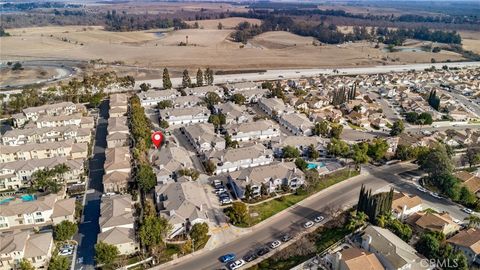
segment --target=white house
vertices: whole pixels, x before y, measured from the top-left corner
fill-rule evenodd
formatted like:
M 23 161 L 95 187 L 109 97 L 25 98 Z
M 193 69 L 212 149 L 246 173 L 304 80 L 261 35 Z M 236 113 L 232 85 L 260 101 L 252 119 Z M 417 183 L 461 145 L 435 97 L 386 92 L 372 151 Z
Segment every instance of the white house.
M 244 168 L 254 167 L 262 165 L 266 165 L 273 162 L 273 154 L 272 150 L 268 149 L 261 144 L 255 144 L 251 146 L 211 152 L 208 157 L 208 159 L 216 164 L 215 174 L 226 172 L 232 172 Z
M 167 121 L 169 125 L 185 125 L 199 123 L 207 123 L 210 115 L 210 111 L 207 108 L 198 106 L 197 107 L 187 108 L 169 108 L 161 110 L 160 111 L 159 121 Z

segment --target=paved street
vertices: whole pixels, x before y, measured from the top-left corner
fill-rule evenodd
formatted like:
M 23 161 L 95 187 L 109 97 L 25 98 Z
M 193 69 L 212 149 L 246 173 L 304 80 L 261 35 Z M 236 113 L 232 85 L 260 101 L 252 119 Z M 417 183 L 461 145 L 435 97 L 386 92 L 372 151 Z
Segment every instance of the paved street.
M 303 77 L 307 77 L 318 76 L 319 74 L 344 75 L 367 74 L 371 74 L 395 72 L 405 72 L 412 70 L 422 71 L 426 68 L 433 66 L 440 70 L 445 65 L 449 67 L 476 67 L 480 66 L 480 62 L 453 62 L 451 63 L 433 63 L 398 65 L 393 65 L 366 67 L 344 68 L 338 68 L 338 73 L 332 72 L 336 69 L 298 69 L 276 70 L 270 70 L 260 73 L 251 73 L 222 75 L 216 75 L 214 83 L 218 84 L 230 82 L 253 81 L 284 79 L 297 79 Z M 150 80 L 137 81 L 135 88 L 138 89 L 139 85 L 143 83 L 149 83 L 154 87 L 162 87 L 162 78 Z M 182 78 L 173 78 L 171 79 L 173 86 L 180 86 L 181 84 Z
M 85 199 L 85 203 L 82 220 L 79 226 L 79 230 L 77 234 L 74 238 L 79 244 L 76 255 L 75 269 L 94 269 L 94 246 L 97 240 L 97 234 L 99 233 L 100 199 L 103 192 L 102 178 L 104 173 L 103 166 L 104 166 L 107 130 L 108 106 L 108 101 L 104 101 L 100 106 L 98 123 L 97 124 L 95 139 L 95 144 L 93 152 L 93 157 L 90 161 L 89 166 L 90 171 L 88 189 Z
M 369 173 L 369 175 L 361 175 L 345 181 L 327 189 L 319 193 L 315 196 L 303 201 L 294 207 L 282 213 L 271 218 L 266 222 L 256 226 L 253 230 L 249 229 L 245 234 L 239 235 L 237 239 L 216 249 L 205 251 L 192 257 L 173 265 L 156 267 L 153 269 L 180 269 L 184 270 L 203 269 L 217 269 L 223 266 L 218 262 L 218 258 L 226 253 L 232 252 L 236 254 L 240 257 L 246 254 L 250 250 L 258 247 L 269 242 L 287 232 L 296 232 L 303 231 L 302 224 L 309 218 L 314 217 L 329 209 L 334 210 L 343 209 L 357 203 L 358 193 L 362 183 L 373 190 L 386 189 L 390 186 L 395 186 L 398 190 L 419 195 L 426 203 L 439 210 L 449 211 L 453 217 L 461 220 L 466 216 L 456 205 L 443 201 L 438 200 L 425 193 L 419 194 L 413 183 L 407 181 L 399 176 L 398 173 L 415 169 L 417 165 L 400 163 L 386 167 L 377 167 L 369 166 L 365 168 Z

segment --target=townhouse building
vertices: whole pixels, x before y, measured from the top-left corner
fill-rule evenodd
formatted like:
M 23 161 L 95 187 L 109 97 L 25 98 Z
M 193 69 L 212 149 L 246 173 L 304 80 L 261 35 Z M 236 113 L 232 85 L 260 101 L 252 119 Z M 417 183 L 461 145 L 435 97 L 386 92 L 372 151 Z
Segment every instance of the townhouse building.
M 154 154 L 152 159 L 154 167 L 156 170 L 157 183 L 164 183 L 171 182 L 178 177 L 177 172 L 181 169 L 185 169 L 194 168 L 193 163 L 188 152 L 185 148 L 169 144 L 161 148 L 159 152 Z
M 288 114 L 283 114 L 278 118 L 278 122 L 288 130 L 294 134 L 292 135 L 299 135 L 308 136 L 312 134 L 312 129 L 314 125 L 308 118 L 308 117 L 303 114 L 297 113 L 292 113 Z
M 60 115 L 56 116 L 44 115 L 40 116 L 33 126 L 35 126 L 38 128 L 42 128 L 47 127 L 51 128 L 63 126 L 73 125 L 78 126 L 81 128 L 90 128 L 90 129 L 94 128 L 94 121 L 93 117 L 89 116 L 84 116 L 81 114 L 72 114 L 70 115 Z
M 156 186 L 155 189 L 155 202 L 160 215 L 166 218 L 173 228 L 167 238 L 172 238 L 184 232 L 185 232 L 187 225 L 191 228 L 194 224 L 208 221 L 207 212 L 208 211 L 206 195 L 201 184 L 195 181 L 189 182 L 174 182 Z
M 167 121 L 169 125 L 173 126 L 174 125 L 186 125 L 198 123 L 207 123 L 210 115 L 210 110 L 204 107 L 196 106 L 198 107 L 184 108 L 169 108 L 160 110 L 159 121 Z
M 169 100 L 173 100 L 177 97 L 180 96 L 180 92 L 176 90 L 171 89 L 163 90 L 152 90 L 154 89 L 143 92 L 139 92 L 137 95 L 139 98 L 142 106 L 155 106 L 161 101 Z
M 185 135 L 187 139 L 190 143 L 195 149 L 197 153 L 202 154 L 214 150 L 221 150 L 225 149 L 225 141 L 223 137 L 215 133 L 213 125 L 208 123 L 199 123 L 183 127 L 181 127 L 181 132 Z
M 240 141 L 259 140 L 269 140 L 276 137 L 279 137 L 281 133 L 278 124 L 270 120 L 261 120 L 254 122 L 250 122 L 235 124 L 230 124 L 225 127 L 228 135 L 230 135 L 232 140 Z
M 274 153 L 276 157 L 283 157 L 283 148 L 287 146 L 294 147 L 299 150 L 302 156 L 308 156 L 309 152 L 309 147 L 312 145 L 319 153 L 322 158 L 328 154 L 327 148 L 328 140 L 322 138 L 317 136 L 305 137 L 307 136 L 282 136 L 271 139 L 270 146 Z
M 278 117 L 284 114 L 289 114 L 294 112 L 294 109 L 291 107 L 286 105 L 283 101 L 284 100 L 274 97 L 276 98 L 262 98 L 258 100 L 258 104 L 260 109 L 261 109 L 270 116 L 273 117 Z
M 207 85 L 209 86 L 205 86 L 190 88 L 185 88 L 184 90 L 187 95 L 188 96 L 192 96 L 205 97 L 207 93 L 212 92 L 216 94 L 220 97 L 222 97 L 224 96 L 224 92 L 222 88 L 218 86 L 212 85 Z
M 100 208 L 100 219 L 99 217 L 100 232 L 97 238 L 97 242 L 103 242 L 117 247 L 120 255 L 128 255 L 139 251 L 139 245 L 135 235 L 135 220 L 133 215 L 134 209 L 133 203 L 129 195 L 114 195 L 110 196 L 102 197 Z
M 87 128 L 81 128 L 77 126 L 71 125 L 66 126 L 37 128 L 14 129 L 6 131 L 0 139 L 1 144 L 6 145 L 14 146 L 21 145 L 29 143 L 41 143 L 61 141 L 72 140 L 77 143 L 87 143 L 91 141 L 91 129 Z
M 86 107 L 81 104 L 75 104 L 71 102 L 59 102 L 61 103 L 48 104 L 36 107 L 31 107 L 23 109 L 22 113 L 16 114 L 13 117 L 15 127 L 20 127 L 24 125 L 29 121 L 35 122 L 42 116 L 50 116 L 71 115 L 77 113 L 81 113 L 86 112 Z
M 247 168 L 232 172 L 229 173 L 228 178 L 228 182 L 235 194 L 239 198 L 244 198 L 246 187 L 250 185 L 251 195 L 253 197 L 261 196 L 261 188 L 263 184 L 266 188 L 267 192 L 270 193 L 277 191 L 281 191 L 284 186 L 294 190 L 304 184 L 305 176 L 303 172 L 297 169 L 294 162 L 278 162 L 267 165 Z
M 266 165 L 273 162 L 273 154 L 272 150 L 268 149 L 261 144 L 255 144 L 250 146 L 225 150 L 220 150 L 214 151 L 208 154 L 207 159 L 216 164 L 216 169 L 214 173 L 216 174 L 235 171 L 244 168 L 254 167 L 262 165 Z
M 43 159 L 55 157 L 65 157 L 68 159 L 86 159 L 88 154 L 88 143 L 76 143 L 72 140 L 63 140 L 65 141 L 43 143 L 39 144 L 27 144 L 16 146 L 2 146 L 2 151 L 0 151 L 0 162 L 12 162 L 18 160 L 22 160 Z
M 106 157 L 104 165 L 105 175 L 116 171 L 120 172 L 129 173 L 131 172 L 131 156 L 128 147 L 117 147 L 113 148 L 107 148 L 105 152 L 105 157 Z
M 201 97 L 195 96 L 179 96 L 172 100 L 172 104 L 174 108 L 190 108 L 198 106 L 202 101 L 203 101 Z
M 223 103 L 216 105 L 214 107 L 217 114 L 222 114 L 225 116 L 226 124 L 239 123 L 244 123 L 250 121 L 251 121 L 252 117 L 247 111 L 247 107 L 242 105 L 243 106 L 240 106 L 232 102 L 225 102 L 227 103 Z
M 84 159 L 68 159 L 64 157 L 56 157 L 52 158 L 27 160 L 19 160 L 10 162 L 0 163 L 0 191 L 13 190 L 17 190 L 21 188 L 29 186 L 29 182 L 34 172 L 45 169 L 51 169 L 60 164 L 64 164 L 70 169 L 60 177 L 68 184 L 83 182 L 85 176 L 84 165 Z
M 19 269 L 20 263 L 23 259 L 25 259 L 30 262 L 35 269 L 47 268 L 49 262 L 54 248 L 54 244 L 52 232 L 35 233 L 27 231 L 17 231 L 10 234 L 0 234 L 0 270 Z
M 0 231 L 11 231 L 19 229 L 29 229 L 40 228 L 49 225 L 55 225 L 65 220 L 74 222 L 75 206 L 75 198 L 61 199 L 55 194 L 50 194 L 46 196 L 31 198 L 27 201 L 22 198 L 16 198 L 2 204 L 0 208 Z

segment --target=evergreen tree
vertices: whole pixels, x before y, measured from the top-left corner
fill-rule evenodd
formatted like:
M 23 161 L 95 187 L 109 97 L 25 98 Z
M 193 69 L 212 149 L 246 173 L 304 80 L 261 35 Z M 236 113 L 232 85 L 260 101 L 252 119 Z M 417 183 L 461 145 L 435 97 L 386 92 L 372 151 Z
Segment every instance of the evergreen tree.
M 207 68 L 204 74 L 204 79 L 206 80 L 204 80 L 207 85 L 212 85 L 214 80 L 214 77 L 213 70 L 212 70 L 209 68 Z
M 199 86 L 203 86 L 203 77 L 204 77 L 203 73 L 201 69 L 198 69 L 196 77 L 196 85 Z
M 164 68 L 163 73 L 163 88 L 166 89 L 170 89 L 172 88 L 172 84 L 170 78 L 169 73 L 167 68 Z
M 372 195 L 372 191 L 370 190 L 367 191 L 363 185 L 362 185 L 359 196 L 357 207 L 357 211 L 363 212 L 369 216 L 369 220 L 376 220 L 378 216 L 383 215 L 387 215 L 391 210 L 393 199 L 393 188 L 388 192 L 380 193 Z
M 189 75 L 188 70 L 185 69 L 183 72 L 182 85 L 184 88 L 191 87 L 191 79 Z

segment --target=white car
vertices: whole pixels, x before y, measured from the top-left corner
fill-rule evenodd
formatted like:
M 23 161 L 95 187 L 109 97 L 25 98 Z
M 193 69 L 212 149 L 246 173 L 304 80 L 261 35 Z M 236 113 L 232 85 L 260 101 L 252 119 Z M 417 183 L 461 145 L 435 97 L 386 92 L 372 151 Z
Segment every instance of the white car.
M 305 223 L 304 223 L 303 227 L 305 228 L 309 228 L 313 226 L 314 226 L 314 222 L 310 221 L 309 221 Z
M 232 270 L 237 269 L 244 265 L 245 263 L 246 262 L 242 259 L 238 260 L 237 260 L 229 264 L 229 268 Z
M 324 220 L 324 217 L 322 216 L 317 216 L 314 220 L 315 223 L 318 223 Z
M 271 242 L 269 246 L 271 249 L 274 249 L 278 247 L 282 244 L 279 240 L 274 240 L 276 241 Z
M 437 193 L 433 192 L 429 192 L 429 194 L 435 198 L 439 199 L 442 197 Z
M 62 246 L 61 249 L 72 249 L 73 250 L 74 249 L 74 245 L 70 244 L 66 244 Z
M 68 256 L 73 254 L 73 250 L 71 249 L 62 249 L 61 251 L 60 249 L 59 255 L 62 256 Z
M 469 214 L 473 214 L 474 211 L 468 208 L 463 208 L 462 211 Z
M 418 188 L 416 189 L 422 192 L 426 192 L 427 190 L 424 188 L 420 186 L 415 187 Z

